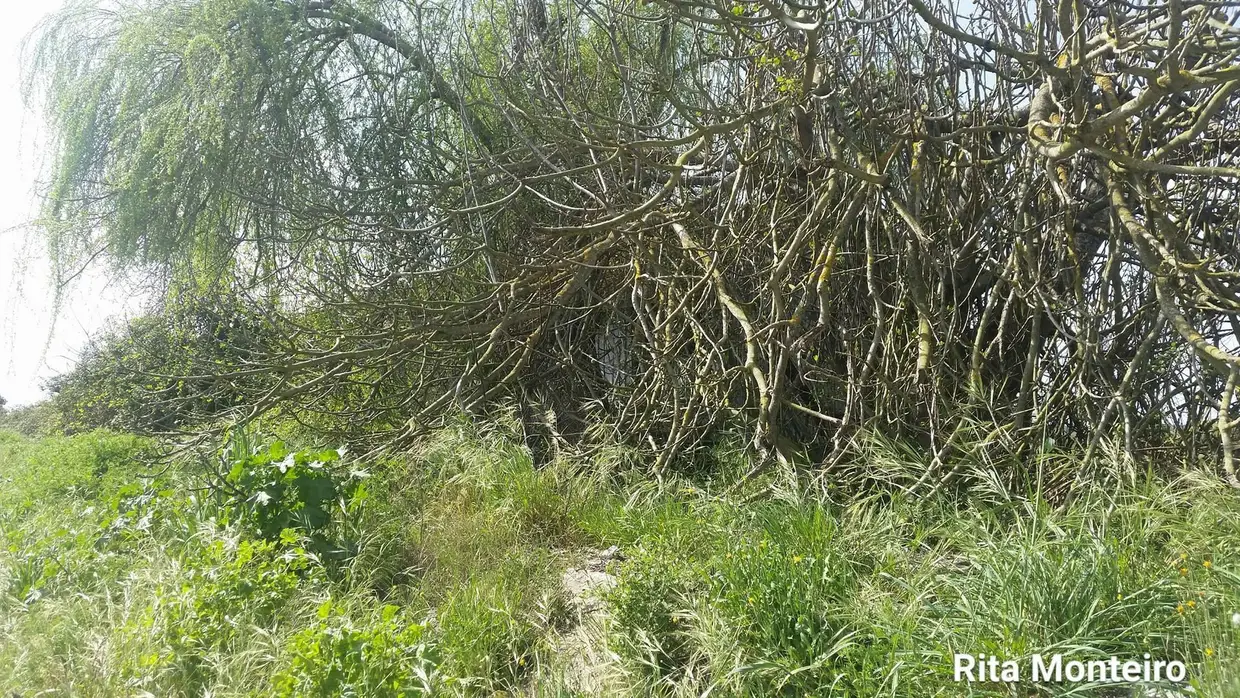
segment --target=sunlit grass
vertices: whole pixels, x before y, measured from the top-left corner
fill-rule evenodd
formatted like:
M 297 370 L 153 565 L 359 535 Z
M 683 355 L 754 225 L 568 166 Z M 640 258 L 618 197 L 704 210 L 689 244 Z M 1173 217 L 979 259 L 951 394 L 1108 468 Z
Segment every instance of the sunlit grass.
M 333 534 L 355 540 L 358 554 L 339 568 L 320 561 L 296 539 L 262 540 L 206 492 L 191 492 L 174 470 L 161 475 L 142 466 L 143 441 L 104 433 L 40 440 L 0 437 L 0 690 L 26 695 L 49 690 L 75 695 L 306 695 L 535 694 L 687 695 L 957 696 L 969 691 L 951 679 L 952 653 L 992 654 L 1023 661 L 1035 653 L 1062 653 L 1081 659 L 1152 656 L 1186 662 L 1197 696 L 1235 695 L 1240 651 L 1240 527 L 1236 493 L 1208 476 L 1130 478 L 1127 485 L 1082 490 L 1069 506 L 997 490 L 978 499 L 958 490 L 925 498 L 876 493 L 830 502 L 818 485 L 783 484 L 777 496 L 755 497 L 752 487 L 729 494 L 708 479 L 668 474 L 661 486 L 628 469 L 627 455 L 613 451 L 600 463 L 561 460 L 538 470 L 500 427 L 444 430 L 415 452 L 366 467 L 365 499 Z M 619 578 L 609 603 L 597 682 L 583 688 L 556 644 L 576 620 L 559 575 L 589 550 L 614 545 L 625 555 L 608 570 Z M 1003 684 L 975 684 L 972 695 L 1012 696 Z M 1076 695 L 1116 696 L 1115 687 L 1077 687 Z M 1064 686 L 1026 686 L 1026 694 L 1059 695 Z M 903 455 L 878 453 L 892 473 Z

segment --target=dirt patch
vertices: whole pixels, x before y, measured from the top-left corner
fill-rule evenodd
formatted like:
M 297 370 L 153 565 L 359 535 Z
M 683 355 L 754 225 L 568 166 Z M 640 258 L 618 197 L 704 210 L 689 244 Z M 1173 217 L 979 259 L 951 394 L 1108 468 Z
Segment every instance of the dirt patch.
M 606 593 L 616 585 L 618 579 L 607 571 L 609 564 L 625 559 L 616 545 L 604 550 L 587 551 L 586 561 L 580 566 L 567 569 L 562 576 L 562 584 L 576 614 L 577 623 L 558 637 L 554 643 L 563 660 L 565 682 L 569 688 L 587 695 L 600 695 L 605 693 L 609 667 L 615 666 L 615 657 L 606 647 L 606 632 L 607 612 Z

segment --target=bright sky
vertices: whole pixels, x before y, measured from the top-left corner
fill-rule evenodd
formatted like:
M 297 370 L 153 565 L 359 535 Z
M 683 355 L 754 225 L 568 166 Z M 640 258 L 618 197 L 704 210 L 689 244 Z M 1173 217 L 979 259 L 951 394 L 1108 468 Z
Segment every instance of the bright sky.
M 100 328 L 109 316 L 135 311 L 139 303 L 116 284 L 111 283 L 98 271 L 84 275 L 71 290 L 58 315 L 52 312 L 53 295 L 41 239 L 29 224 L 36 213 L 37 181 L 42 171 L 44 154 L 40 150 L 41 117 L 23 103 L 20 91 L 21 43 L 43 17 L 60 7 L 64 0 L 28 0 L 5 7 L 5 19 L 0 24 L 0 393 L 12 406 L 34 402 L 45 396 L 39 387 L 40 381 L 70 368 L 75 354 L 89 335 Z

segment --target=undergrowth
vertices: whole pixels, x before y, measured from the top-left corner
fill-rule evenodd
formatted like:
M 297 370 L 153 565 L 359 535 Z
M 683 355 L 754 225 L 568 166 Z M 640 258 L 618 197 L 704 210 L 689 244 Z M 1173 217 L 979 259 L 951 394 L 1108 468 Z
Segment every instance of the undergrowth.
M 951 658 L 956 651 L 1022 660 L 1056 652 L 1082 660 L 1151 656 L 1185 661 L 1197 696 L 1239 696 L 1240 531 L 1234 491 L 1201 474 L 1131 476 L 1125 485 L 1083 491 L 1067 506 L 1052 506 L 1034 492 L 973 497 L 958 491 L 926 497 L 893 496 L 888 489 L 847 499 L 805 486 L 783 485 L 756 498 L 758 484 L 731 492 L 699 475 L 646 480 L 621 451 L 603 452 L 589 462 L 561 460 L 539 470 L 501 427 L 459 427 L 443 431 L 412 453 L 364 464 L 336 451 L 236 439 L 221 451 L 214 488 L 205 488 L 203 464 L 159 468 L 140 438 L 104 432 L 39 439 L 0 433 L 0 688 L 8 695 L 313 696 L 532 695 L 893 696 L 1130 695 L 1111 686 L 954 683 Z M 609 596 L 601 670 L 585 683 L 559 647 L 577 619 L 559 577 L 587 551 L 615 545 L 623 554 L 609 569 L 619 582 Z

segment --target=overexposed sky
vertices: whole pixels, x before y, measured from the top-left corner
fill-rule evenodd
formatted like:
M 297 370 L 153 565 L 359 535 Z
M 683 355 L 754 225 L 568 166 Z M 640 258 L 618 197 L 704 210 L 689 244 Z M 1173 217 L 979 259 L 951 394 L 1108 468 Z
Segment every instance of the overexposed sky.
M 120 284 L 111 283 L 101 269 L 91 270 L 74 284 L 58 312 L 53 312 L 54 290 L 51 286 L 43 242 L 30 223 L 37 214 L 37 183 L 44 170 L 41 116 L 23 103 L 21 92 L 21 43 L 44 16 L 62 6 L 64 0 L 28 0 L 5 7 L 5 20 L 0 25 L 0 393 L 12 406 L 34 402 L 44 397 L 39 382 L 71 367 L 74 355 L 89 335 L 100 328 L 109 316 L 135 311 L 140 300 L 129 297 Z

